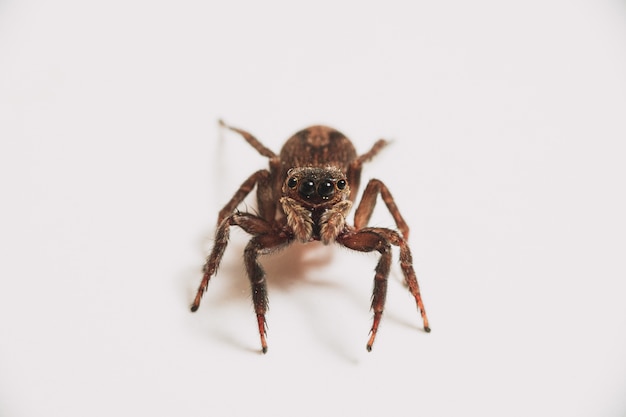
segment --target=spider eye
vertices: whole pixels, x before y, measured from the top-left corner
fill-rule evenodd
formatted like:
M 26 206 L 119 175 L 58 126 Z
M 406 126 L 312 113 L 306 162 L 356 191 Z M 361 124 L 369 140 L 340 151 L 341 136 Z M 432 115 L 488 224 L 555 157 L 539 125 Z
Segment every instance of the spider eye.
M 288 180 L 287 185 L 288 187 L 293 189 L 294 188 L 296 187 L 298 181 L 297 180 L 295 177 L 292 177 Z
M 315 185 L 313 181 L 309 179 L 302 182 L 299 187 L 299 194 L 307 198 L 311 197 L 315 192 Z
M 332 181 L 328 180 L 324 180 L 318 185 L 318 189 L 317 191 L 320 196 L 324 198 L 327 198 L 331 196 L 334 192 L 334 185 Z
M 347 184 L 346 180 L 342 180 L 344 179 L 337 181 L 337 188 L 340 190 L 346 189 L 345 188 Z

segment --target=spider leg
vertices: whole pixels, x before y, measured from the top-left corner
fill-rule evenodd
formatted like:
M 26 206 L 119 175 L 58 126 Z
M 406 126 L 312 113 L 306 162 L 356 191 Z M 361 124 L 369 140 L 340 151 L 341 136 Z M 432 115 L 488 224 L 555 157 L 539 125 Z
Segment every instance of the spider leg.
M 368 224 L 376 204 L 376 200 L 379 194 L 383 200 L 386 206 L 393 218 L 404 239 L 408 241 L 409 232 L 409 228 L 401 214 L 390 192 L 386 186 L 382 181 L 375 179 L 371 179 L 365 189 L 360 202 L 355 212 L 355 226 L 357 230 L 366 227 Z
M 383 139 L 378 139 L 380 140 L 376 141 L 370 150 L 364 154 L 360 155 L 357 159 L 357 161 L 361 164 L 369 161 L 381 151 L 388 143 L 387 141 Z
M 270 233 L 253 237 L 249 242 L 244 251 L 244 261 L 246 269 L 251 285 L 253 304 L 257 318 L 258 327 L 263 354 L 267 352 L 267 343 L 266 338 L 267 334 L 265 314 L 268 308 L 268 301 L 266 279 L 265 272 L 258 261 L 259 255 L 268 254 L 273 252 L 291 243 L 293 239 L 282 233 Z
M 278 156 L 268 148 L 263 145 L 258 139 L 248 132 L 238 128 L 228 125 L 224 121 L 220 119 L 219 122 L 220 126 L 224 127 L 230 130 L 240 134 L 253 148 L 257 150 L 260 154 L 269 158 L 274 158 Z
M 387 281 L 390 269 L 391 259 L 391 245 L 398 246 L 400 250 L 400 265 L 407 285 L 414 298 L 423 321 L 424 330 L 430 333 L 429 323 L 422 299 L 416 275 L 413 266 L 412 256 L 406 240 L 396 231 L 384 228 L 365 228 L 340 235 L 336 240 L 340 244 L 351 249 L 363 252 L 370 252 L 375 250 L 382 254 L 375 271 L 374 288 L 372 298 L 372 310 L 375 312 L 370 337 L 367 346 L 368 352 L 372 348 L 384 308 L 387 286 Z
M 415 271 L 413 267 L 413 261 L 410 249 L 406 240 L 401 234 L 394 230 L 383 228 L 369 228 L 365 230 L 372 230 L 384 237 L 393 245 L 399 247 L 400 252 L 399 255 L 401 269 L 405 278 L 405 282 L 410 292 L 413 296 L 415 300 L 417 308 L 421 315 L 423 322 L 424 329 L 427 333 L 431 331 L 421 295 L 420 290 Z
M 355 228 L 360 231 L 367 225 L 370 219 L 376 203 L 376 197 L 380 194 L 388 209 L 392 215 L 400 232 L 384 228 L 369 228 L 369 230 L 374 230 L 387 238 L 390 243 L 400 248 L 400 263 L 403 274 L 405 278 L 405 282 L 414 298 L 423 320 L 425 332 L 430 332 L 428 320 L 424 307 L 416 275 L 413 266 L 412 256 L 407 242 L 408 240 L 409 230 L 408 226 L 401 215 L 388 188 L 380 180 L 372 179 L 368 184 L 364 192 L 360 203 L 355 212 Z
M 216 271 L 221 261 L 228 242 L 230 230 L 230 226 L 237 223 L 235 214 L 223 220 L 220 223 L 216 232 L 213 249 L 207 259 L 203 268 L 203 276 L 194 300 L 191 306 L 191 311 L 194 312 L 198 309 L 203 295 L 208 287 L 209 281 Z
M 224 219 L 220 224 L 217 230 L 214 245 L 211 253 L 208 257 L 203 269 L 203 277 L 191 307 L 192 312 L 197 311 L 203 295 L 206 291 L 211 278 L 216 272 L 228 243 L 230 227 L 234 225 L 238 226 L 248 233 L 253 235 L 244 252 L 244 260 L 248 276 L 251 282 L 252 296 L 260 333 L 263 353 L 267 352 L 265 315 L 268 303 L 265 279 L 265 273 L 257 261 L 258 255 L 270 253 L 290 243 L 293 238 L 279 230 L 274 229 L 271 224 L 260 217 L 247 213 L 234 213 Z
M 240 227 L 247 232 L 253 235 L 268 233 L 272 230 L 271 225 L 261 218 L 252 214 L 244 213 L 234 213 L 222 221 L 218 227 L 215 236 L 214 246 L 203 267 L 203 277 L 195 298 L 191 306 L 191 311 L 194 312 L 198 309 L 202 297 L 208 286 L 209 281 L 216 272 L 222 259 L 225 250 L 228 243 L 231 225 L 235 225 Z
M 230 215 L 252 190 L 257 185 L 257 198 L 258 208 L 260 216 L 269 222 L 273 222 L 276 211 L 276 202 L 274 196 L 274 189 L 280 189 L 282 179 L 278 176 L 274 174 L 280 171 L 281 165 L 279 157 L 252 135 L 246 131 L 228 125 L 223 121 L 219 119 L 219 124 L 223 127 L 238 133 L 254 148 L 262 155 L 269 158 L 270 170 L 260 170 L 256 172 L 244 181 L 229 202 L 223 207 L 218 216 L 218 226 L 223 219 Z
M 363 163 L 368 162 L 384 148 L 389 143 L 385 140 L 380 138 L 372 147 L 369 151 L 361 155 L 348 166 L 347 175 L 348 182 L 351 188 L 350 200 L 354 201 L 358 192 L 360 182 L 362 167 Z
M 351 232 L 343 234 L 338 237 L 337 242 L 346 247 L 358 251 L 365 252 L 378 251 L 381 255 L 375 269 L 374 285 L 372 297 L 371 307 L 374 313 L 373 321 L 369 339 L 366 347 L 368 351 L 371 351 L 378 329 L 384 308 L 387 290 L 388 275 L 390 271 L 392 251 L 391 250 L 391 245 L 387 238 L 372 229 L 365 229 L 357 231 Z
M 220 211 L 218 217 L 218 227 L 226 217 L 233 214 L 233 212 L 237 207 L 248 196 L 256 185 L 258 189 L 257 196 L 259 213 L 261 217 L 269 221 L 274 217 L 276 204 L 272 201 L 271 178 L 271 173 L 267 170 L 259 170 L 248 177 L 241 185 L 230 200 Z

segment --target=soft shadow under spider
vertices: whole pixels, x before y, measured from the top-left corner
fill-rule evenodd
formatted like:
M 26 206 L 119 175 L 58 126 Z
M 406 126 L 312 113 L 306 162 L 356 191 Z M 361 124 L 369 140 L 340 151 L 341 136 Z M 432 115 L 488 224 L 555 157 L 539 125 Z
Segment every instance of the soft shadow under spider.
M 334 256 L 333 245 L 325 246 L 317 242 L 305 244 L 295 243 L 282 251 L 264 256 L 259 259 L 266 272 L 268 283 L 268 291 L 270 296 L 278 291 L 288 291 L 293 285 L 334 286 L 333 282 L 313 280 L 308 278 L 315 269 L 331 264 Z M 251 304 L 249 293 L 250 287 L 244 266 L 236 255 L 225 260 L 212 282 L 225 281 L 222 285 L 224 289 L 217 298 L 213 297 L 207 304 L 205 310 L 213 310 L 208 313 L 210 317 L 202 322 L 213 321 L 211 324 L 213 336 L 234 347 L 248 351 L 257 351 L 238 338 L 232 327 L 223 325 L 224 318 L 219 310 L 234 303 L 241 304 Z M 228 249 L 235 253 L 243 253 L 245 242 L 233 241 Z
M 332 246 L 323 246 L 319 241 L 305 244 L 295 243 L 289 247 L 275 254 L 269 255 L 261 258 L 261 262 L 265 269 L 269 287 L 275 287 L 284 289 L 289 287 L 293 284 L 304 283 L 311 285 L 324 285 L 326 284 L 308 279 L 312 270 L 319 268 L 332 263 L 334 255 Z
M 322 246 L 318 242 L 306 244 L 295 243 L 281 251 L 261 257 L 260 262 L 265 270 L 268 284 L 268 292 L 270 297 L 277 291 L 287 291 L 294 285 L 317 285 L 322 286 L 331 285 L 327 282 L 315 281 L 308 278 L 312 271 L 325 265 L 332 263 L 334 254 L 331 246 Z M 250 299 L 249 293 L 250 287 L 244 266 L 238 257 L 230 258 L 220 266 L 219 272 L 212 278 L 213 283 L 218 280 L 227 281 L 226 288 L 226 293 L 221 295 L 219 300 L 211 300 L 214 305 L 216 301 L 220 304 L 240 300 L 249 303 Z M 243 253 L 245 243 L 232 242 L 227 250 L 237 253 Z

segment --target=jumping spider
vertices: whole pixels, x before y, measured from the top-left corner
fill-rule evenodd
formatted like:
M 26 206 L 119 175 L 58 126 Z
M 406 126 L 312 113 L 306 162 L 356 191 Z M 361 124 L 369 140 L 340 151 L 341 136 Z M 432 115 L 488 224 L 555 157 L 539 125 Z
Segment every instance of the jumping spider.
M 355 213 L 354 226 L 347 225 L 346 219 L 358 192 L 363 162 L 370 161 L 388 142 L 379 139 L 368 152 L 359 156 L 350 140 L 337 130 L 323 126 L 313 126 L 300 131 L 287 140 L 278 156 L 247 132 L 219 121 L 221 125 L 239 134 L 262 155 L 269 158 L 269 170 L 263 169 L 252 174 L 240 187 L 219 214 L 214 246 L 203 268 L 204 274 L 191 308 L 192 313 L 197 310 L 210 279 L 216 272 L 227 245 L 230 226 L 238 226 L 252 236 L 244 251 L 244 262 L 251 286 L 263 354 L 267 352 L 265 315 L 268 305 L 265 273 L 258 261 L 259 255 L 269 254 L 298 241 L 303 243 L 318 241 L 328 244 L 334 242 L 360 252 L 378 251 L 381 255 L 375 270 L 374 285 L 371 305 L 374 315 L 366 350 L 371 351 L 383 312 L 391 263 L 392 245 L 399 247 L 400 265 L 408 288 L 415 300 L 422 317 L 425 332 L 431 332 L 421 297 L 409 247 L 407 243 L 409 230 L 388 189 L 380 180 L 372 179 L 368 183 Z M 367 226 L 375 206 L 378 195 L 382 197 L 399 230 Z M 257 189 L 258 215 L 239 211 L 237 207 L 256 185 Z

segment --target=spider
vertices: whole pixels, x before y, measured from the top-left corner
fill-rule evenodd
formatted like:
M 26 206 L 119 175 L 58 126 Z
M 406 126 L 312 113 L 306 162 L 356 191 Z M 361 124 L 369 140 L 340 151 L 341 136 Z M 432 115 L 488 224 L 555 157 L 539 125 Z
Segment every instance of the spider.
M 216 272 L 228 243 L 230 227 L 238 226 L 252 236 L 244 251 L 244 263 L 251 286 L 253 303 L 258 325 L 262 352 L 267 353 L 266 315 L 268 300 L 265 273 L 258 260 L 259 256 L 270 254 L 297 241 L 303 243 L 319 241 L 326 245 L 335 242 L 350 249 L 362 252 L 380 252 L 380 257 L 375 269 L 374 284 L 371 306 L 374 316 L 366 348 L 371 351 L 383 312 L 392 257 L 391 245 L 399 247 L 400 266 L 409 290 L 415 299 L 426 333 L 430 331 L 416 276 L 408 243 L 409 227 L 401 215 L 387 186 L 378 179 L 370 179 L 355 212 L 353 227 L 347 223 L 346 218 L 352 207 L 359 189 L 362 165 L 373 158 L 388 142 L 382 139 L 377 141 L 368 152 L 358 156 L 352 142 L 337 130 L 324 126 L 312 126 L 298 132 L 288 139 L 278 155 L 274 153 L 248 132 L 228 125 L 220 120 L 220 125 L 239 134 L 258 152 L 269 159 L 269 169 L 258 170 L 247 178 L 219 213 L 214 245 L 203 268 L 203 276 L 191 308 L 192 313 L 197 310 L 211 278 Z M 398 230 L 379 227 L 367 227 L 379 194 L 392 216 Z M 258 214 L 237 211 L 238 206 L 256 186 Z

